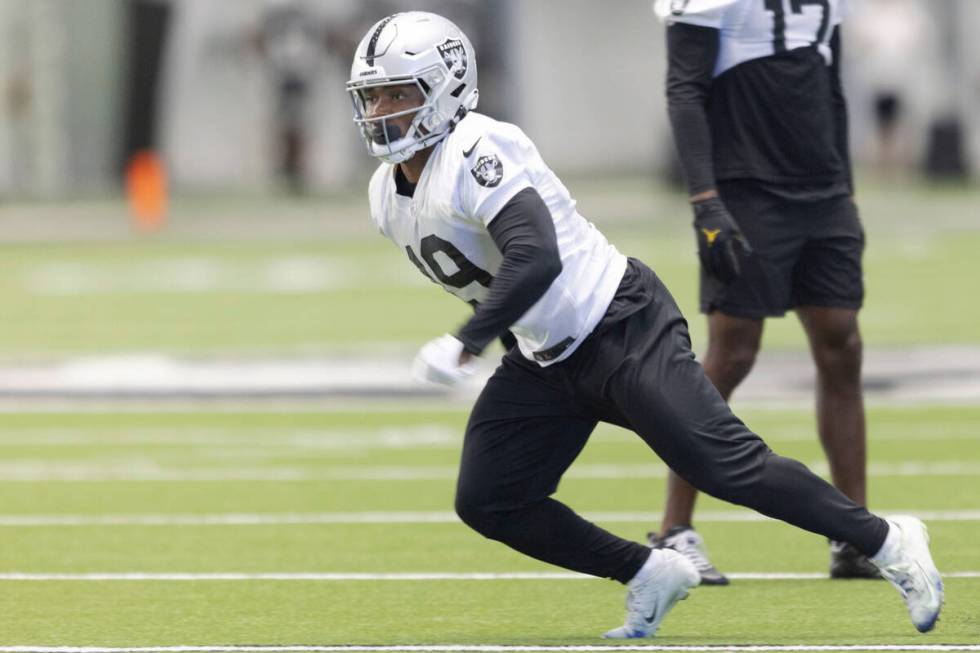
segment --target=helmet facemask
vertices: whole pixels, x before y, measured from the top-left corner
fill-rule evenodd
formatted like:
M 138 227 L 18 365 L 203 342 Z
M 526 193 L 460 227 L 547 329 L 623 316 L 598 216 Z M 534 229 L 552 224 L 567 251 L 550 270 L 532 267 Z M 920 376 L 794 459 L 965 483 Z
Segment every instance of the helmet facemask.
M 476 66 L 471 44 L 455 25 L 440 16 L 423 12 L 407 12 L 393 15 L 377 23 L 367 34 L 358 47 L 346 87 L 353 104 L 355 122 L 370 155 L 390 163 L 400 163 L 409 159 L 417 152 L 437 144 L 478 102 Z M 365 94 L 370 89 L 381 89 L 405 85 L 415 87 L 423 99 L 418 106 L 385 115 L 369 115 Z M 412 114 L 411 122 L 403 130 L 393 122 Z
M 354 121 L 358 126 L 369 153 L 390 163 L 399 163 L 410 158 L 417 152 L 438 142 L 465 113 L 465 109 L 454 116 L 441 115 L 438 110 L 438 100 L 452 83 L 454 78 L 435 67 L 414 77 L 392 77 L 364 83 L 348 83 L 347 88 L 353 104 L 355 116 Z M 368 117 L 363 93 L 369 89 L 402 85 L 414 85 L 425 99 L 421 105 L 382 116 Z M 415 113 L 406 134 L 396 125 L 392 123 L 392 119 Z

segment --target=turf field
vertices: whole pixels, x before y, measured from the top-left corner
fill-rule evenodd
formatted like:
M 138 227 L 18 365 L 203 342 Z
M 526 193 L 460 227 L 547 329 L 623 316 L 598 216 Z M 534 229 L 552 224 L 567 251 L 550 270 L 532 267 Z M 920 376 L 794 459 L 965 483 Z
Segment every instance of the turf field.
M 603 646 L 597 635 L 622 621 L 623 588 L 609 581 L 577 578 L 511 552 L 470 532 L 452 515 L 452 496 L 466 405 L 430 400 L 412 404 L 372 401 L 290 406 L 198 404 L 182 410 L 156 405 L 43 405 L 33 412 L 8 400 L 0 425 L 0 653 L 59 646 L 142 647 L 267 646 L 380 646 L 451 650 L 464 646 Z M 135 352 L 164 352 L 206 359 L 328 353 L 403 355 L 464 319 L 468 309 L 420 277 L 404 256 L 372 231 L 359 195 L 281 203 L 259 198 L 176 200 L 168 230 L 152 236 L 132 233 L 118 201 L 0 207 L 0 362 Z M 700 588 L 670 615 L 653 645 L 866 646 L 980 646 L 980 405 L 874 405 L 870 410 L 870 502 L 880 511 L 910 511 L 927 519 L 939 568 L 947 574 L 947 607 L 936 631 L 922 637 L 909 624 L 897 593 L 883 582 L 832 582 L 823 579 L 829 551 L 821 539 L 705 497 L 699 505 L 699 524 L 718 566 L 736 579 L 730 588 Z M 865 260 L 868 302 L 861 319 L 868 348 L 980 344 L 980 305 L 975 300 L 980 244 L 975 190 L 862 185 L 861 208 L 870 243 Z M 625 253 L 642 257 L 665 279 L 690 319 L 695 349 L 703 346 L 703 321 L 694 312 L 696 262 L 686 206 L 644 180 L 568 181 L 583 210 Z M 561 486 L 559 497 L 616 533 L 639 539 L 658 522 L 666 470 L 633 435 L 602 426 Z M 739 413 L 778 450 L 826 473 L 809 409 L 748 407 Z M 791 318 L 766 325 L 768 348 L 801 349 L 799 325 Z
M 548 576 L 561 571 L 522 557 L 469 531 L 452 518 L 451 503 L 464 412 L 387 407 L 307 413 L 10 414 L 0 428 L 0 615 L 0 645 L 144 647 L 195 645 L 587 645 L 622 619 L 623 589 L 609 581 Z M 923 637 L 912 630 L 896 591 L 883 582 L 823 580 L 829 551 L 821 539 L 779 523 L 753 520 L 751 513 L 704 498 L 700 526 L 712 546 L 717 565 L 737 578 L 729 588 L 698 588 L 667 620 L 655 644 L 868 645 L 976 643 L 980 637 L 977 608 L 980 603 L 980 489 L 980 408 L 873 409 L 870 496 L 878 509 L 921 513 L 929 519 L 937 563 L 948 576 L 947 608 L 935 633 Z M 663 497 L 663 468 L 635 437 L 619 429 L 601 428 L 560 488 L 559 497 L 622 535 L 640 538 L 652 524 Z M 808 413 L 793 411 L 749 411 L 744 417 L 780 451 L 821 467 Z M 510 573 L 528 574 L 527 578 L 497 578 Z
M 373 230 L 364 199 L 356 195 L 297 201 L 190 199 L 176 201 L 169 229 L 160 234 L 144 236 L 131 233 L 121 204 L 101 202 L 64 207 L 0 206 L 0 229 L 8 242 L 0 245 L 0 301 L 5 319 L 0 320 L 0 357 L 59 355 L 68 353 L 147 350 L 186 353 L 273 353 L 315 351 L 376 351 L 379 346 L 400 346 L 409 349 L 460 324 L 470 309 L 424 279 L 398 250 Z M 866 266 L 867 305 L 861 318 L 868 346 L 968 343 L 980 345 L 980 303 L 975 301 L 980 231 L 976 218 L 980 192 L 954 189 L 877 187 L 866 183 L 859 199 L 868 238 Z M 696 350 L 703 340 L 703 320 L 697 316 L 695 243 L 689 225 L 689 210 L 679 198 L 641 178 L 616 182 L 583 180 L 569 184 L 581 210 L 625 253 L 646 260 L 666 282 L 690 321 Z M 803 347 L 801 329 L 794 318 L 768 323 L 765 345 L 782 348 Z

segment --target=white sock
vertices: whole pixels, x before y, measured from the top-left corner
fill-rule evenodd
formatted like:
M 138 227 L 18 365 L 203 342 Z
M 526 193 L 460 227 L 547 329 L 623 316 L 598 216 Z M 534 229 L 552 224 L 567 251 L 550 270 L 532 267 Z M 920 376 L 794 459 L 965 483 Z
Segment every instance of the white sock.
M 630 579 L 629 584 L 645 581 L 651 574 L 654 567 L 661 562 L 661 558 L 663 557 L 663 552 L 657 549 L 653 549 L 650 555 L 642 566 L 637 572 L 634 577 Z
M 893 559 L 901 539 L 901 534 L 898 527 L 886 519 L 889 529 L 885 539 L 881 547 L 877 553 L 870 558 L 873 563 L 880 567 L 887 564 Z

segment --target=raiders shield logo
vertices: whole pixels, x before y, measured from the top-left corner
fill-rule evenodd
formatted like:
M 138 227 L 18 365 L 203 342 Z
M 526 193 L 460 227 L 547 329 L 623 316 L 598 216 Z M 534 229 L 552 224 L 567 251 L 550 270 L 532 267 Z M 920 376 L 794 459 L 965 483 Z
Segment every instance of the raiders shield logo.
M 496 155 L 481 156 L 477 161 L 475 166 L 471 169 L 471 173 L 480 185 L 491 188 L 497 186 L 500 182 L 502 178 L 502 164 Z
M 448 39 L 436 47 L 448 69 L 453 72 L 455 77 L 459 79 L 463 78 L 467 70 L 467 60 L 465 48 L 462 42 L 457 39 Z

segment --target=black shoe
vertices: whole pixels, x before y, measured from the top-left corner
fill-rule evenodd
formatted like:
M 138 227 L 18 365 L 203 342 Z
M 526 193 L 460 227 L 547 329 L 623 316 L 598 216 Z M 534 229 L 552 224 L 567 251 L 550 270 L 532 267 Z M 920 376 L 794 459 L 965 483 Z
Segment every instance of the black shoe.
M 708 558 L 703 539 L 691 526 L 677 526 L 668 530 L 662 538 L 655 533 L 648 533 L 648 542 L 652 548 L 669 548 L 679 552 L 694 564 L 701 577 L 700 585 L 728 585 L 730 580 L 713 566 Z
M 831 554 L 830 571 L 830 577 L 834 579 L 881 579 L 880 570 L 863 554 L 852 545 L 848 543 L 830 541 Z

